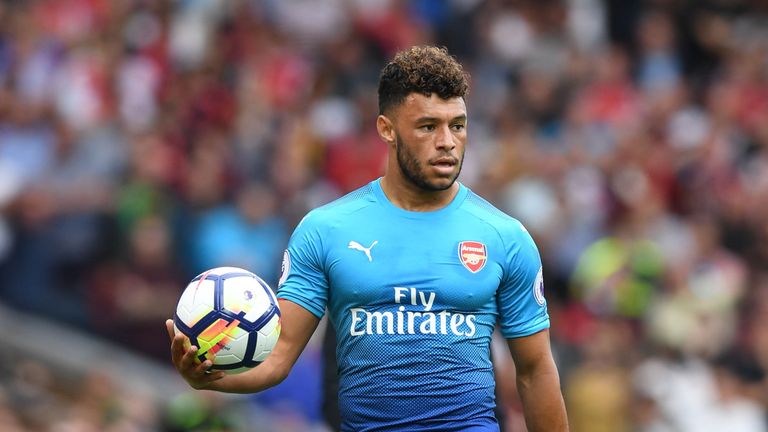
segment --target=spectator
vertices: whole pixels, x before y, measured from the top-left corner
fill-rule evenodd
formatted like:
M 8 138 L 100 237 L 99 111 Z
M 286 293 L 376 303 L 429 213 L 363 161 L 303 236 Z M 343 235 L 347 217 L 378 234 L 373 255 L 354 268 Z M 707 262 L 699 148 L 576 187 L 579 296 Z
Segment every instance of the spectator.
M 604 416 L 607 425 L 628 401 L 625 377 L 642 377 L 632 389 L 636 410 L 613 430 L 674 427 L 698 432 L 735 413 L 746 422 L 768 407 L 765 380 L 746 381 L 738 363 L 720 362 L 724 350 L 750 353 L 759 372 L 768 368 L 764 274 L 768 253 L 768 9 L 754 1 L 651 2 L 355 1 L 291 2 L 267 1 L 169 2 L 82 0 L 19 2 L 0 1 L 0 301 L 12 307 L 120 341 L 153 358 L 167 359 L 161 325 L 186 281 L 205 268 L 222 264 L 245 266 L 275 283 L 286 236 L 306 210 L 327 202 L 379 174 L 384 146 L 371 136 L 372 124 L 360 123 L 375 106 L 363 97 L 385 58 L 402 46 L 420 43 L 443 44 L 459 55 L 474 79 L 468 132 L 473 149 L 462 174 L 464 181 L 526 224 L 541 248 L 553 334 L 575 430 L 584 428 L 586 414 Z M 0 417 L 27 428 L 35 418 L 13 412 L 19 375 L 0 379 Z M 616 383 L 602 408 L 590 405 L 588 395 L 608 382 Z M 700 427 L 681 417 L 704 411 L 723 415 Z M 678 406 L 659 398 L 660 390 L 678 394 Z M 613 333 L 628 326 L 626 345 Z

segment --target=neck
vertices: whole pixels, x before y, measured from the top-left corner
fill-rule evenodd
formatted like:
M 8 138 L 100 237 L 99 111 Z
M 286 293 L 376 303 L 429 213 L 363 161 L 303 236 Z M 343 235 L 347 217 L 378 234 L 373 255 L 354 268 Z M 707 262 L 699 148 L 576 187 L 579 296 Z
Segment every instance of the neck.
M 381 186 L 384 193 L 389 200 L 396 206 L 407 211 L 422 212 L 426 212 L 439 210 L 450 204 L 460 189 L 458 182 L 454 182 L 448 189 L 437 191 L 427 191 L 417 187 L 403 179 L 396 179 L 391 176 L 383 175 L 381 182 Z

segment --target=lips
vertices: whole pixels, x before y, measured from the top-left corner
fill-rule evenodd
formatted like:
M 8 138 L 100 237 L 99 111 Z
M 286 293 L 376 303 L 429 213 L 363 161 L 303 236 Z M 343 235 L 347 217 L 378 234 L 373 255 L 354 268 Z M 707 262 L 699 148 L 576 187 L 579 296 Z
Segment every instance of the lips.
M 434 166 L 443 167 L 451 167 L 455 166 L 458 162 L 457 159 L 450 157 L 439 157 L 441 158 L 434 159 L 430 161 L 430 164 Z
M 452 157 L 445 156 L 430 160 L 430 164 L 435 173 L 440 177 L 446 177 L 446 178 L 454 176 L 456 173 L 456 167 L 458 164 L 458 160 Z

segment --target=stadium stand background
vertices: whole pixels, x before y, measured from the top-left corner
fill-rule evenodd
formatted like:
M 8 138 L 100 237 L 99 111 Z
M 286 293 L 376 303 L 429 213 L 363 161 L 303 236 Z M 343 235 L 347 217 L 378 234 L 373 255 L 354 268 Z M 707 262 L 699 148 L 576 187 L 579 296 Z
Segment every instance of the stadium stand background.
M 236 430 L 321 431 L 321 342 L 313 341 L 288 382 L 259 396 L 234 397 L 188 392 L 170 369 L 164 323 L 186 281 L 205 268 L 225 264 L 248 267 L 275 285 L 287 237 L 303 213 L 381 175 L 386 150 L 375 133 L 377 72 L 399 47 L 425 43 L 445 45 L 471 72 L 469 147 L 461 180 L 527 225 L 542 252 L 554 344 L 573 432 L 765 431 L 768 402 L 768 39 L 768 5 L 759 0 L 445 0 L 154 0 L 1 0 L 0 5 L 0 329 L 0 422 L 7 431 L 147 431 Z M 496 349 L 502 408 L 510 431 L 524 431 L 509 358 Z

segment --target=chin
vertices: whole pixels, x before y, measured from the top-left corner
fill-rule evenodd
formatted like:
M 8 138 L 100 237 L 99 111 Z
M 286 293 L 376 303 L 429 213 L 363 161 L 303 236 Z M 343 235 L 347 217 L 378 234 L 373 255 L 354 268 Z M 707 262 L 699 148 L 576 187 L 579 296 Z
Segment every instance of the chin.
M 428 182 L 426 186 L 429 190 L 436 191 L 441 191 L 449 189 L 457 180 L 456 176 L 451 178 L 445 178 L 433 180 Z

